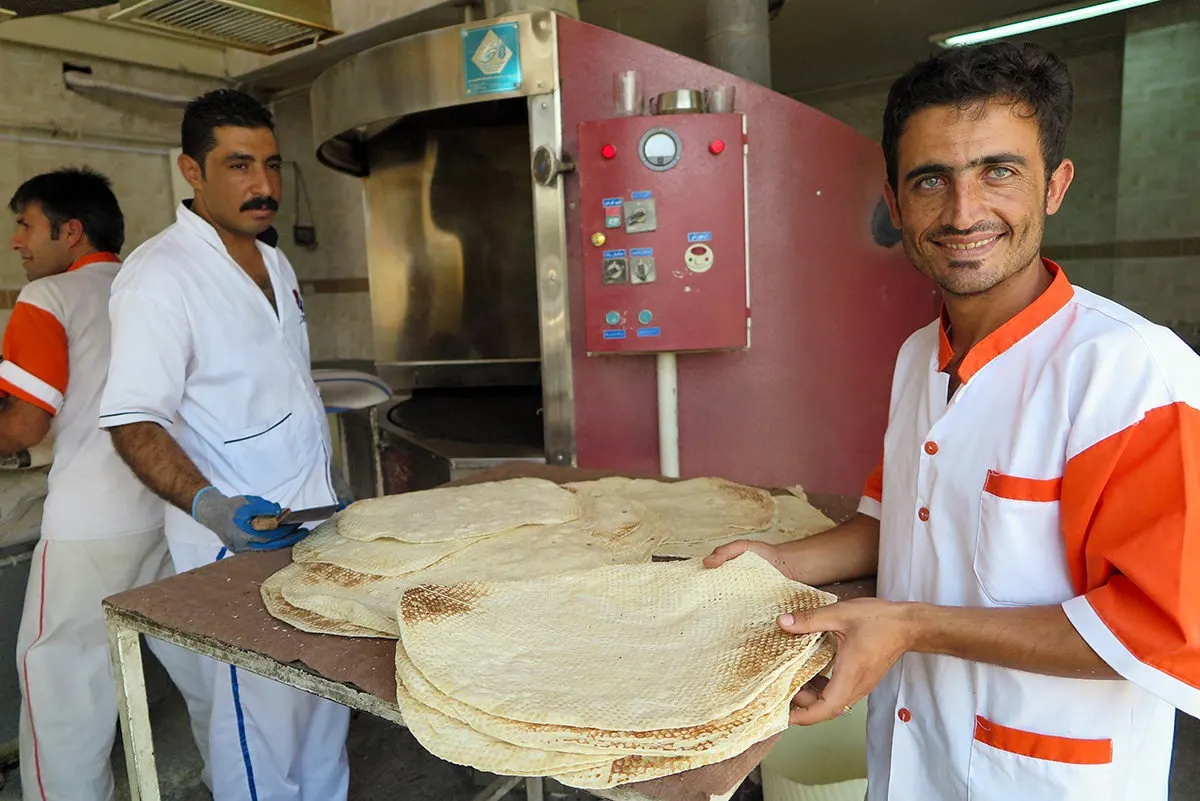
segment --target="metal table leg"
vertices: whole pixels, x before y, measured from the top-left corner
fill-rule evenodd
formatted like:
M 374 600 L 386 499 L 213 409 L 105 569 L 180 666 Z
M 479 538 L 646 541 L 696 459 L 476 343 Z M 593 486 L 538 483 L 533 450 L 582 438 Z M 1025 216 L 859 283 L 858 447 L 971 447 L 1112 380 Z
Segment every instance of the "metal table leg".
M 525 778 L 526 801 L 544 801 L 544 783 L 542 777 Z
M 143 667 L 139 632 L 109 620 L 109 639 L 118 693 L 119 714 L 129 780 L 131 801 L 161 801 L 157 774 Z

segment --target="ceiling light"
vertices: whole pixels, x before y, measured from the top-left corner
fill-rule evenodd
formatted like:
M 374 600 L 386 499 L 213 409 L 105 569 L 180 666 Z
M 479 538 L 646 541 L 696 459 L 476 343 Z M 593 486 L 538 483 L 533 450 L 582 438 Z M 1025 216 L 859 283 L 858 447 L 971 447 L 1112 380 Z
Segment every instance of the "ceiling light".
M 1032 15 L 1011 18 L 993 23 L 982 29 L 976 28 L 933 35 L 929 40 L 943 47 L 968 45 L 1025 34 L 1031 32 L 1082 21 L 1151 4 L 1160 0 L 1110 0 L 1106 2 L 1062 6 Z

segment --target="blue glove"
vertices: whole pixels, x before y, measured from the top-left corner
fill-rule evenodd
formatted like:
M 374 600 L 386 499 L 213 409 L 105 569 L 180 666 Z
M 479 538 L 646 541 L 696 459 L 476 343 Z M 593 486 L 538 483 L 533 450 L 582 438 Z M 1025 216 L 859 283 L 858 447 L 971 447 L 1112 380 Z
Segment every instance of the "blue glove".
M 256 531 L 250 523 L 254 517 L 280 514 L 283 509 L 277 504 L 257 496 L 226 496 L 210 485 L 194 495 L 192 506 L 192 517 L 215 533 L 228 550 L 233 553 L 252 551 L 274 550 L 292 546 L 308 535 L 309 531 L 298 524 L 282 525 L 272 531 Z

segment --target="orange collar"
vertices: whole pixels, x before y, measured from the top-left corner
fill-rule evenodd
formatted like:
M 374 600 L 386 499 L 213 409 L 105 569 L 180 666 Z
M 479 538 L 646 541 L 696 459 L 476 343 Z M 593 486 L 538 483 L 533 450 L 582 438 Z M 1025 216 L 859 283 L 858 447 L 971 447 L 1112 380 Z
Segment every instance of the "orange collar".
M 120 263 L 120 258 L 115 254 L 108 252 L 94 252 L 78 259 L 68 268 L 68 272 L 74 271 L 95 263 Z
M 1034 301 L 978 343 L 968 352 L 958 368 L 959 378 L 965 384 L 989 362 L 1009 349 L 1032 332 L 1065 306 L 1073 297 L 1074 291 L 1061 267 L 1048 259 L 1043 259 L 1043 264 L 1053 277 L 1052 284 Z M 939 370 L 945 371 L 953 356 L 953 351 L 948 335 L 949 322 L 946 310 L 943 305 L 939 330 Z

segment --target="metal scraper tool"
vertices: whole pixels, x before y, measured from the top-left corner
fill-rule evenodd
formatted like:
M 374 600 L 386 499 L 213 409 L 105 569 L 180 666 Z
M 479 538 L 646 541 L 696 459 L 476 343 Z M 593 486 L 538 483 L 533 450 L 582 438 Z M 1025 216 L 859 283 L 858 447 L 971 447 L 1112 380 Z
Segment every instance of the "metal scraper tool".
M 257 516 L 251 519 L 251 526 L 254 530 L 266 532 L 275 530 L 280 527 L 292 524 L 324 520 L 330 517 L 339 510 L 338 504 L 324 506 L 298 510 L 283 509 L 278 515 L 267 515 Z

